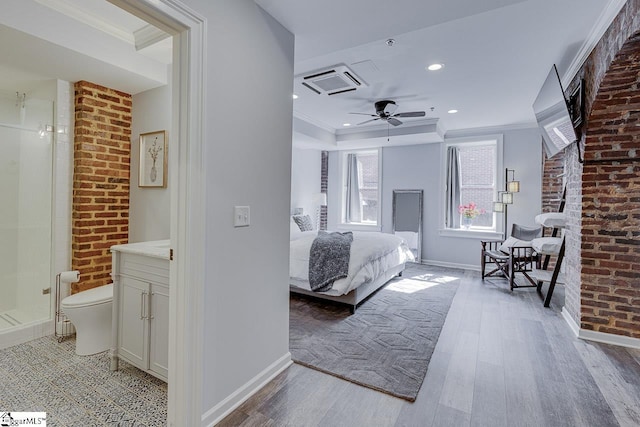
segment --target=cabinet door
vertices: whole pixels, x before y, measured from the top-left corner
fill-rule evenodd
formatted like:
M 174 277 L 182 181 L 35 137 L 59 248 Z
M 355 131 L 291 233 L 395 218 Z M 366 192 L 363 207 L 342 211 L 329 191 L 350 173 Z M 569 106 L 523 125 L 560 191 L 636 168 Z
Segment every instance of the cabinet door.
M 120 296 L 121 300 L 120 305 L 119 343 L 119 355 L 134 365 L 141 369 L 148 369 L 148 338 L 149 288 L 149 284 L 129 277 L 121 276 L 120 282 L 121 290 Z
M 150 370 L 160 375 L 166 380 L 168 376 L 168 345 L 169 311 L 169 288 L 155 284 L 151 284 L 151 297 L 150 336 Z

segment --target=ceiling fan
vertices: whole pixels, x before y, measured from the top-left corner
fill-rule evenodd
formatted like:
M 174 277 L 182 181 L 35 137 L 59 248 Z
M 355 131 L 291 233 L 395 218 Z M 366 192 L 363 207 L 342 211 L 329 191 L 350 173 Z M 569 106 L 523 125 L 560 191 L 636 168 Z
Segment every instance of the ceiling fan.
M 400 124 L 404 123 L 397 118 L 412 117 L 425 117 L 425 111 L 419 111 L 396 113 L 395 112 L 398 106 L 393 100 L 382 100 L 375 102 L 375 114 L 361 113 L 349 113 L 352 114 L 365 115 L 373 117 L 375 118 L 356 124 L 360 125 L 378 120 L 382 120 L 394 126 L 402 125 Z

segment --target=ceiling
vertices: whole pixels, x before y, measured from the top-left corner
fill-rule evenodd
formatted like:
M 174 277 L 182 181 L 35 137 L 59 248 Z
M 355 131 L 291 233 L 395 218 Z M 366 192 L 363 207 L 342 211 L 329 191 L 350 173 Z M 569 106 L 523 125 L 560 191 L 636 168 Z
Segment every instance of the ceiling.
M 133 94 L 167 84 L 169 66 L 172 56 L 172 39 L 166 34 L 104 0 L 3 0 L 3 8 L 0 17 L 0 91 L 30 93 L 42 81 L 56 79 L 71 81 L 85 80 Z
M 331 148 L 361 146 L 364 139 L 375 145 L 387 140 L 387 134 L 394 136 L 392 144 L 439 142 L 445 136 L 480 128 L 533 126 L 535 120 L 531 106 L 551 66 L 555 63 L 564 79 L 572 77 L 626 0 L 400 0 L 325 0 L 321 2 L 298 0 L 254 0 L 294 34 L 296 39 L 295 75 L 300 76 L 335 65 L 345 64 L 366 84 L 355 91 L 332 96 L 315 94 L 295 81 L 292 89 L 298 97 L 294 102 L 294 138 L 314 146 L 322 145 Z M 57 78 L 72 81 L 84 79 L 133 94 L 166 84 L 171 58 L 171 38 L 104 0 L 3 0 L 3 12 L 0 16 L 0 90 L 21 91 L 38 80 Z M 402 118 L 403 124 L 396 128 L 377 121 L 355 126 L 369 117 L 349 113 L 374 113 L 373 102 L 390 98 L 398 103 L 397 112 L 426 111 L 425 118 Z M 445 67 L 438 71 L 426 71 L 425 66 L 441 62 Z M 452 109 L 459 110 L 455 115 L 446 112 Z M 385 42 L 394 39 L 392 46 Z
M 254 0 L 296 36 L 295 72 L 297 76 L 338 64 L 345 64 L 369 85 L 365 88 L 338 95 L 317 95 L 296 82 L 293 92 L 299 96 L 294 102 L 294 112 L 297 117 L 335 134 L 339 142 L 365 128 L 376 127 L 384 134 L 387 126 L 379 121 L 357 127 L 352 125 L 367 119 L 349 112 L 373 113 L 375 100 L 394 99 L 398 105 L 397 112 L 420 110 L 426 112 L 426 119 L 400 119 L 405 123 L 392 131 L 399 131 L 400 127 L 437 121 L 440 137 L 445 133 L 480 128 L 534 126 L 535 120 L 531 106 L 552 65 L 557 64 L 561 75 L 571 77 L 613 18 L 625 1 L 579 0 L 397 0 L 393 2 L 378 0 L 326 0 L 319 2 L 292 0 Z M 445 67 L 438 71 L 426 71 L 424 67 L 433 63 L 443 63 Z M 391 38 L 396 41 L 391 47 L 385 41 Z M 450 109 L 458 110 L 457 114 L 447 114 Z M 352 123 L 348 129 L 343 123 Z

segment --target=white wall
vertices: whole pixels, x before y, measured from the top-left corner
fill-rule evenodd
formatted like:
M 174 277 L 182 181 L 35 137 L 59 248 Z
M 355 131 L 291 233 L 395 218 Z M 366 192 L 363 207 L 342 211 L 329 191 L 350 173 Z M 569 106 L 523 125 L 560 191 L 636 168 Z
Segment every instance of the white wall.
M 292 164 L 291 168 L 292 172 L 291 187 L 291 209 L 302 207 L 305 213 L 310 214 L 315 221 L 316 207 L 313 203 L 313 195 L 320 192 L 321 184 L 321 151 L 312 149 L 303 149 L 294 147 L 292 150 Z
M 139 134 L 161 130 L 167 130 L 167 138 L 168 150 L 174 149 L 177 142 L 171 133 L 171 84 L 136 94 L 132 98 L 132 123 L 131 146 L 130 183 L 129 242 L 136 242 L 168 239 L 170 222 L 170 188 L 172 184 L 168 179 L 166 188 L 142 188 L 138 187 L 139 179 Z
M 480 239 L 440 236 L 442 172 L 444 167 L 442 163 L 441 144 L 420 145 L 384 148 L 382 156 L 382 232 L 390 232 L 392 228 L 392 193 L 394 189 L 424 189 L 422 260 L 445 265 L 454 265 L 472 268 L 479 268 L 480 258 Z M 515 222 L 524 225 L 534 225 L 533 217 L 541 211 L 541 175 L 542 171 L 541 154 L 541 138 L 537 129 L 509 130 L 504 131 L 504 167 L 515 170 L 516 178 L 521 181 L 521 192 L 514 195 L 514 204 L 509 206 L 508 224 Z M 335 229 L 339 219 L 340 205 L 339 194 L 338 152 L 331 152 L 329 160 L 329 202 L 328 223 L 329 229 Z M 493 128 L 492 133 L 498 133 Z
M 250 0 L 183 0 L 195 11 L 207 18 L 205 119 L 204 168 L 206 179 L 206 254 L 203 339 L 203 414 L 209 413 L 273 364 L 288 357 L 288 280 L 289 222 L 292 139 L 292 99 L 294 36 Z M 233 210 L 235 205 L 250 206 L 251 226 L 238 228 L 233 227 Z

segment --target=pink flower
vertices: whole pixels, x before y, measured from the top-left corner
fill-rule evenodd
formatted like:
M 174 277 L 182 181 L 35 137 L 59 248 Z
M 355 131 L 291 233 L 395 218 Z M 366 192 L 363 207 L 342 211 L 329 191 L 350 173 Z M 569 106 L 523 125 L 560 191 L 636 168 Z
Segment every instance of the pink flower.
M 464 205 L 459 205 L 458 210 L 461 215 L 466 218 L 474 218 L 487 212 L 483 209 L 478 209 L 476 204 L 473 202 L 469 202 L 468 204 Z

